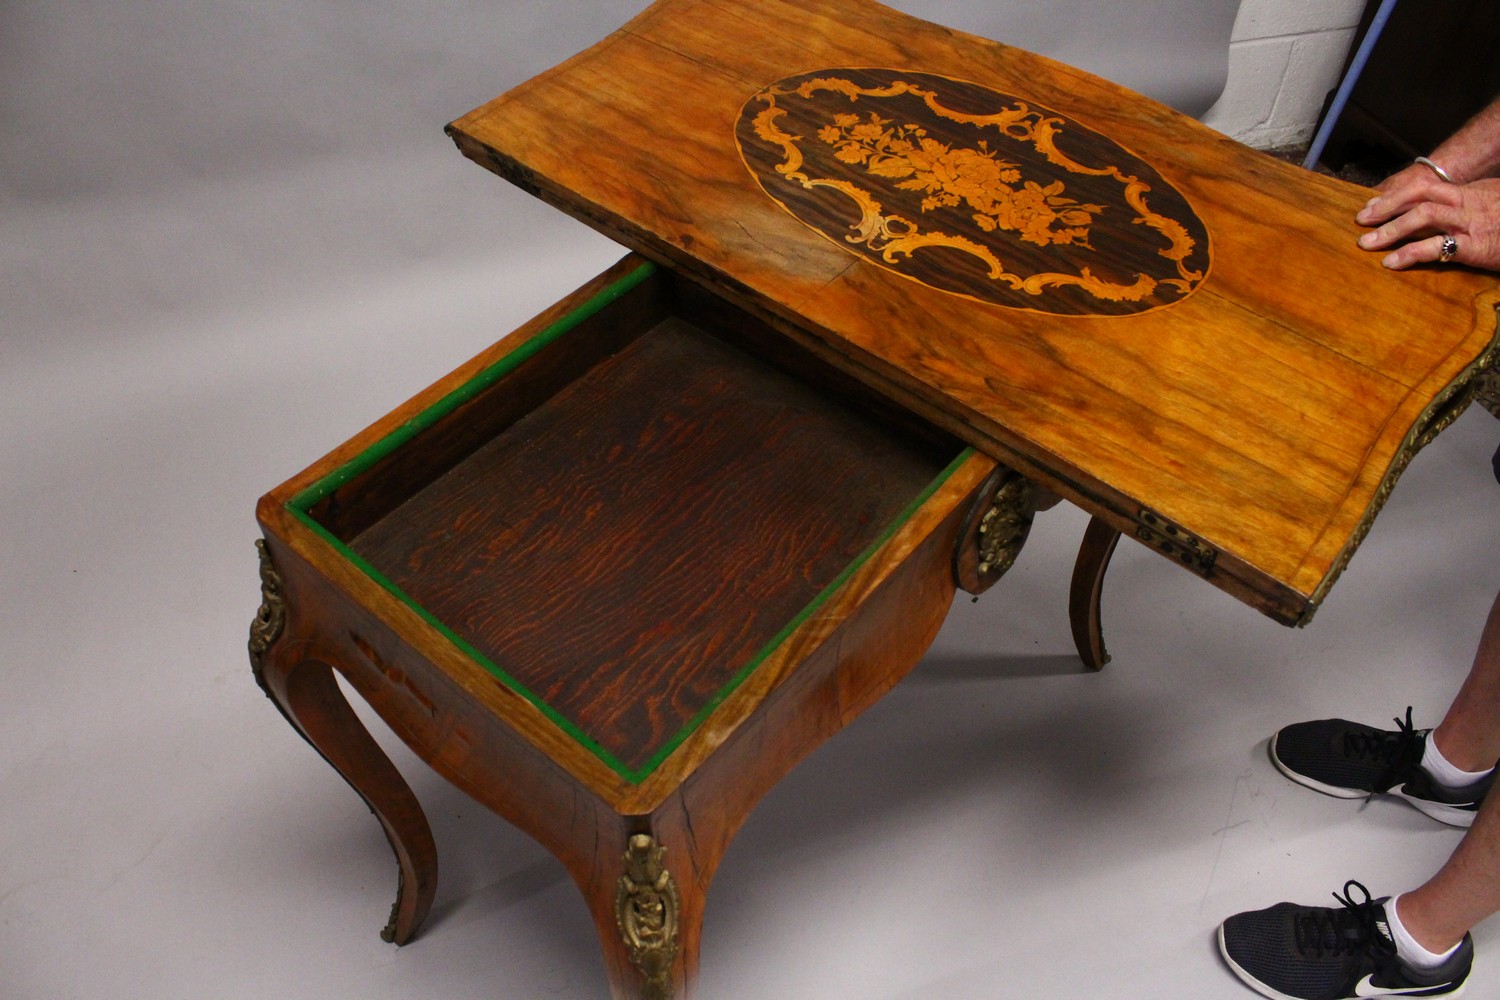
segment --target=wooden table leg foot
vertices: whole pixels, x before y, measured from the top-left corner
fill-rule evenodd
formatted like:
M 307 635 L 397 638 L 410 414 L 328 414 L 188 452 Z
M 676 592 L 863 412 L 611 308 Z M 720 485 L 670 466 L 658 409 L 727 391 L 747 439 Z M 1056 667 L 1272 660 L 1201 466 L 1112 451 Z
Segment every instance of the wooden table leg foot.
M 1100 670 L 1110 659 L 1102 634 L 1101 599 L 1104 580 L 1111 559 L 1120 537 L 1120 532 L 1101 519 L 1093 517 L 1086 529 L 1077 558 L 1070 588 L 1069 617 L 1076 648 L 1085 665 L 1090 669 Z
M 295 626 L 268 553 L 261 542 L 262 606 L 251 629 L 250 649 L 252 665 L 259 684 L 283 715 L 363 798 L 382 825 L 398 862 L 397 897 L 382 939 L 401 945 L 411 939 L 429 912 L 435 893 L 437 874 L 436 846 L 427 819 L 410 787 L 351 708 L 335 680 L 333 669 L 311 642 L 294 638 Z

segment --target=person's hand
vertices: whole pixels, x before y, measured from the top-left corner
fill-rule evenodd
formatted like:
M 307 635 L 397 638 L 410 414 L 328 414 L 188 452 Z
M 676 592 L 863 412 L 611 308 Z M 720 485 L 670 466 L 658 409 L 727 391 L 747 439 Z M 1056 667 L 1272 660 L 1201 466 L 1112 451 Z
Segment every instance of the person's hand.
M 1458 246 L 1449 261 L 1483 269 L 1500 270 L 1500 180 L 1482 180 L 1467 184 L 1455 184 L 1444 181 L 1423 165 L 1413 165 L 1390 177 L 1376 188 L 1378 193 L 1355 217 L 1359 224 L 1376 228 L 1360 237 L 1358 245 L 1370 251 L 1391 250 L 1381 262 L 1388 268 L 1401 270 L 1417 264 L 1439 262 L 1445 238 L 1451 237 Z
M 1400 200 L 1419 195 L 1422 191 L 1441 185 L 1452 186 L 1451 182 L 1442 180 L 1432 169 L 1420 163 L 1412 163 L 1402 170 L 1386 178 L 1375 187 L 1377 194 L 1357 216 L 1357 221 L 1366 225 L 1377 225 L 1386 220 L 1386 216 L 1369 222 L 1373 210 L 1378 212 L 1387 201 Z

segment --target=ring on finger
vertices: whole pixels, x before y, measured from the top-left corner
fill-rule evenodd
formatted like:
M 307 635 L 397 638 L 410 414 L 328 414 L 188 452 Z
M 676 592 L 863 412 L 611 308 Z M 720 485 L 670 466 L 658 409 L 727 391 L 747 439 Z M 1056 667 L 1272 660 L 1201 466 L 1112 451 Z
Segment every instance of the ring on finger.
M 1458 243 L 1455 237 L 1448 234 L 1444 234 L 1441 239 L 1438 260 L 1442 263 L 1447 263 L 1453 260 L 1456 256 L 1458 252 Z

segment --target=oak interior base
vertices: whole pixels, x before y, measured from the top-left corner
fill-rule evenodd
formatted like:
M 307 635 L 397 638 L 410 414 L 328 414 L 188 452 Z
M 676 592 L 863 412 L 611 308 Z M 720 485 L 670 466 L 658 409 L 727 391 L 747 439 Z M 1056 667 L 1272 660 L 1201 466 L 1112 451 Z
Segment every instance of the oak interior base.
M 647 769 L 735 678 L 909 507 L 957 454 L 905 440 L 676 316 L 667 317 L 450 468 L 442 476 L 349 540 L 350 548 L 520 686 L 629 775 Z

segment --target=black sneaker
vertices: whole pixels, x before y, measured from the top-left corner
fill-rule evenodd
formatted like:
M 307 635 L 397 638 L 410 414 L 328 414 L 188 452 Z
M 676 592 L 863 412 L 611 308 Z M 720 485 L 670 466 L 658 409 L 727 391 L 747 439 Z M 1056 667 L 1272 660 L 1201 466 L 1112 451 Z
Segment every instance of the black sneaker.
M 1292 780 L 1326 794 L 1347 798 L 1365 797 L 1387 793 L 1406 800 L 1431 817 L 1452 826 L 1469 827 L 1493 779 L 1493 773 L 1476 784 L 1457 791 L 1440 786 L 1420 765 L 1430 730 L 1414 730 L 1409 706 L 1404 721 L 1395 718 L 1398 729 L 1391 732 L 1337 718 L 1300 723 L 1282 729 L 1271 738 L 1269 749 L 1272 762 Z
M 1303 907 L 1288 903 L 1232 916 L 1219 928 L 1219 948 L 1230 968 L 1248 985 L 1273 1000 L 1351 1000 L 1378 997 L 1458 997 L 1474 961 L 1472 941 L 1467 934 L 1456 953 L 1438 969 L 1429 972 L 1412 969 L 1399 960 L 1384 911 L 1388 899 L 1372 900 L 1362 884 L 1347 882 L 1338 907 Z M 1364 896 L 1361 902 L 1353 902 L 1354 889 Z

